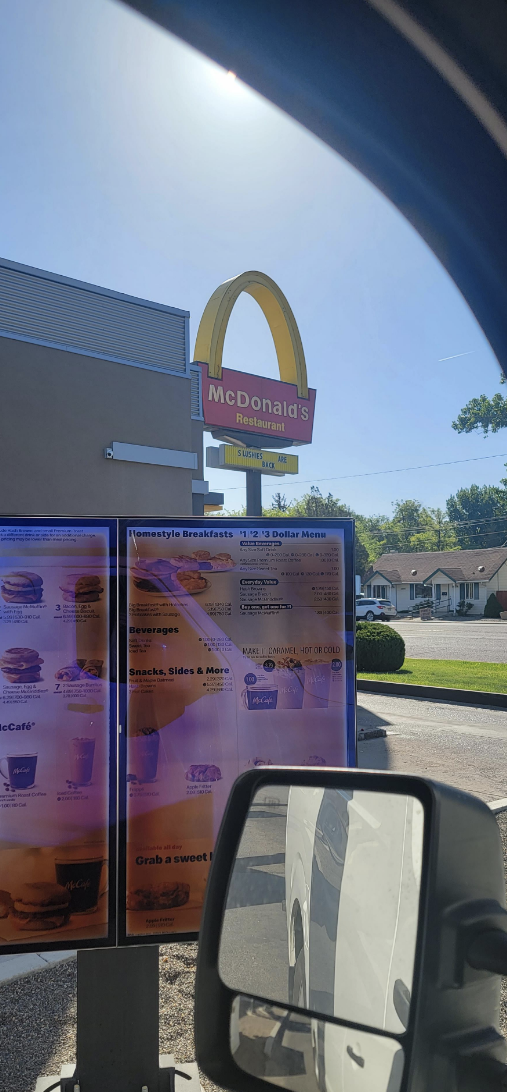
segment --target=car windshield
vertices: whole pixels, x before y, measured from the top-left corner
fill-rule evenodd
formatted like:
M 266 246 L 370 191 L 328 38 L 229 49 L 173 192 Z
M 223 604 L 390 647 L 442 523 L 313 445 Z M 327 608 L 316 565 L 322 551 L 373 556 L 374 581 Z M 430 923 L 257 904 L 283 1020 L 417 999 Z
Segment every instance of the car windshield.
M 236 76 L 116 0 L 1 2 L 0 73 L 2 132 L 0 294 L 2 441 L 10 466 L 0 477 L 0 966 L 4 1011 L 17 1020 L 3 1061 L 1 1087 L 21 1092 L 75 1059 L 75 962 L 63 963 L 73 952 L 116 941 L 118 923 L 133 948 L 161 945 L 161 1019 L 178 1009 L 182 1032 L 180 1063 L 190 1058 L 194 962 L 209 865 L 231 786 L 238 774 L 258 766 L 340 767 L 360 763 L 423 772 L 438 736 L 438 776 L 493 800 L 505 796 L 498 722 L 476 764 L 471 730 L 457 760 L 435 730 L 436 713 L 417 725 L 417 747 L 400 712 L 399 682 L 505 691 L 501 615 L 507 603 L 507 563 L 498 561 L 494 587 L 486 562 L 507 540 L 507 495 L 502 436 L 483 437 L 463 403 L 499 398 L 497 361 L 471 310 L 431 249 L 389 199 L 334 150 Z M 369 660 L 357 672 L 361 701 L 355 704 L 355 620 L 360 637 L 386 655 L 406 644 L 405 666 Z M 124 792 L 118 884 L 115 792 Z M 418 608 L 435 576 L 435 624 Z M 117 700 L 122 707 L 122 776 L 117 778 Z M 117 516 L 131 514 L 118 566 Z M 495 624 L 473 630 L 489 603 Z M 397 607 L 374 592 L 393 583 Z M 280 878 L 276 860 L 267 864 L 274 891 Z M 154 11 L 184 9 L 180 2 L 145 6 Z M 159 1049 L 178 1050 L 167 1027 Z M 121 685 L 114 678 L 118 635 Z M 27 967 L 45 973 L 18 981 Z M 173 1004 L 177 979 L 185 1002 Z

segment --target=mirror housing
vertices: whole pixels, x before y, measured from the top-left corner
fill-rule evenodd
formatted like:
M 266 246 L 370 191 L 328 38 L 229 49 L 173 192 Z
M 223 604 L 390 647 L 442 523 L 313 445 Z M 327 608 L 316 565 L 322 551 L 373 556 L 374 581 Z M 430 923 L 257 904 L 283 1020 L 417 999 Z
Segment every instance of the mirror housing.
M 235 781 L 225 812 L 213 859 L 201 926 L 196 984 L 195 1015 L 196 1058 L 204 1073 L 217 1084 L 238 1092 L 259 1092 L 272 1086 L 273 1081 L 240 1067 L 236 1061 L 230 1020 L 246 998 L 244 976 L 239 990 L 225 985 L 219 973 L 220 944 L 229 888 L 237 851 L 252 801 L 259 790 L 282 786 L 405 795 L 420 801 L 424 810 L 424 834 L 418 927 L 411 999 L 402 981 L 396 982 L 392 1001 L 405 1031 L 398 1037 L 404 1053 L 403 1075 L 391 1086 L 398 1092 L 481 1092 L 500 1088 L 506 1057 L 505 1041 L 498 1028 L 502 961 L 495 965 L 495 954 L 506 940 L 507 919 L 502 849 L 496 818 L 482 800 L 431 780 L 399 774 L 345 770 L 270 767 L 250 770 Z M 304 1013 L 313 1033 L 320 1022 L 311 1011 L 286 1003 L 279 1018 L 282 1023 Z M 330 1016 L 326 1025 L 371 1032 L 370 1028 Z M 278 998 L 260 997 L 252 990 L 252 999 L 264 1006 L 281 1006 Z M 290 1065 L 285 1086 L 276 1073 L 278 1086 L 291 1088 Z M 346 1047 L 351 1058 L 360 1065 L 352 1046 Z

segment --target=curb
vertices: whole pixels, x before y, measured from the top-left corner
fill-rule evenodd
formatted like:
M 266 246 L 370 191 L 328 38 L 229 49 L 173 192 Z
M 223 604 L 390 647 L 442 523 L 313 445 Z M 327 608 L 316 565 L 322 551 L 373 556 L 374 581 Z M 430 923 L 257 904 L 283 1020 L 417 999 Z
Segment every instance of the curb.
M 432 700 L 437 700 L 492 708 L 507 709 L 507 694 L 433 686 L 395 682 L 371 679 L 361 679 L 357 678 L 357 690 Z
M 376 738 L 383 738 L 387 736 L 386 729 L 379 727 L 375 728 L 358 730 L 357 737 L 357 741 L 360 742 L 365 741 Z
M 488 805 L 492 812 L 496 815 L 502 814 L 502 813 L 507 811 L 507 798 L 503 798 L 495 801 L 490 802 Z
M 46 969 L 52 966 L 72 960 L 78 953 L 74 950 L 63 950 L 65 951 L 46 952 L 42 955 L 38 953 L 29 953 L 14 955 L 0 956 L 0 987 L 15 980 Z

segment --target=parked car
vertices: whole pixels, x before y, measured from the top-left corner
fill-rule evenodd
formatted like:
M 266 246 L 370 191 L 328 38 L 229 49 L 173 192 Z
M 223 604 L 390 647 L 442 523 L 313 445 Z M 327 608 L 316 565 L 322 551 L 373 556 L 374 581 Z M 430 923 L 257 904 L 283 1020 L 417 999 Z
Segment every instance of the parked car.
M 372 621 L 376 619 L 381 620 L 385 620 L 397 617 L 397 611 L 390 601 L 373 598 L 356 597 L 356 620 L 361 620 Z
M 382 620 L 383 615 L 383 609 L 378 599 L 368 598 L 363 598 L 356 601 L 356 620 L 361 620 L 372 621 L 376 619 Z
M 383 609 L 384 613 L 384 619 L 395 618 L 397 617 L 397 611 L 395 606 L 388 600 L 381 599 L 377 602 L 379 602 Z

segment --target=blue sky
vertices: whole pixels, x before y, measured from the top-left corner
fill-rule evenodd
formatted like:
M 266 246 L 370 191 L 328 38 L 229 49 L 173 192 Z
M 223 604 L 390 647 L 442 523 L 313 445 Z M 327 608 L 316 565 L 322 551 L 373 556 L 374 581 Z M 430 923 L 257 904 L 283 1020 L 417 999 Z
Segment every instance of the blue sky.
M 458 436 L 450 424 L 470 396 L 498 391 L 499 369 L 488 343 L 455 286 L 417 234 L 370 184 L 310 134 L 206 59 L 112 0 L 15 0 L 0 0 L 1 159 L 0 164 L 0 253 L 5 257 L 191 311 L 192 349 L 200 314 L 211 292 L 222 281 L 246 269 L 262 269 L 280 284 L 296 315 L 306 353 L 310 385 L 318 389 L 313 445 L 301 449 L 298 479 L 264 479 L 264 504 L 277 489 L 294 499 L 316 482 L 362 513 L 390 513 L 392 501 L 414 496 L 430 506 L 444 506 L 446 498 L 461 485 L 495 483 L 505 474 L 502 458 L 393 474 L 370 475 L 376 471 L 507 453 L 507 431 L 484 440 L 481 435 Z M 267 327 L 254 299 L 242 297 L 234 310 L 225 344 L 224 366 L 277 377 L 276 358 Z M 229 509 L 244 503 L 244 475 L 208 470 L 211 488 L 224 490 Z

